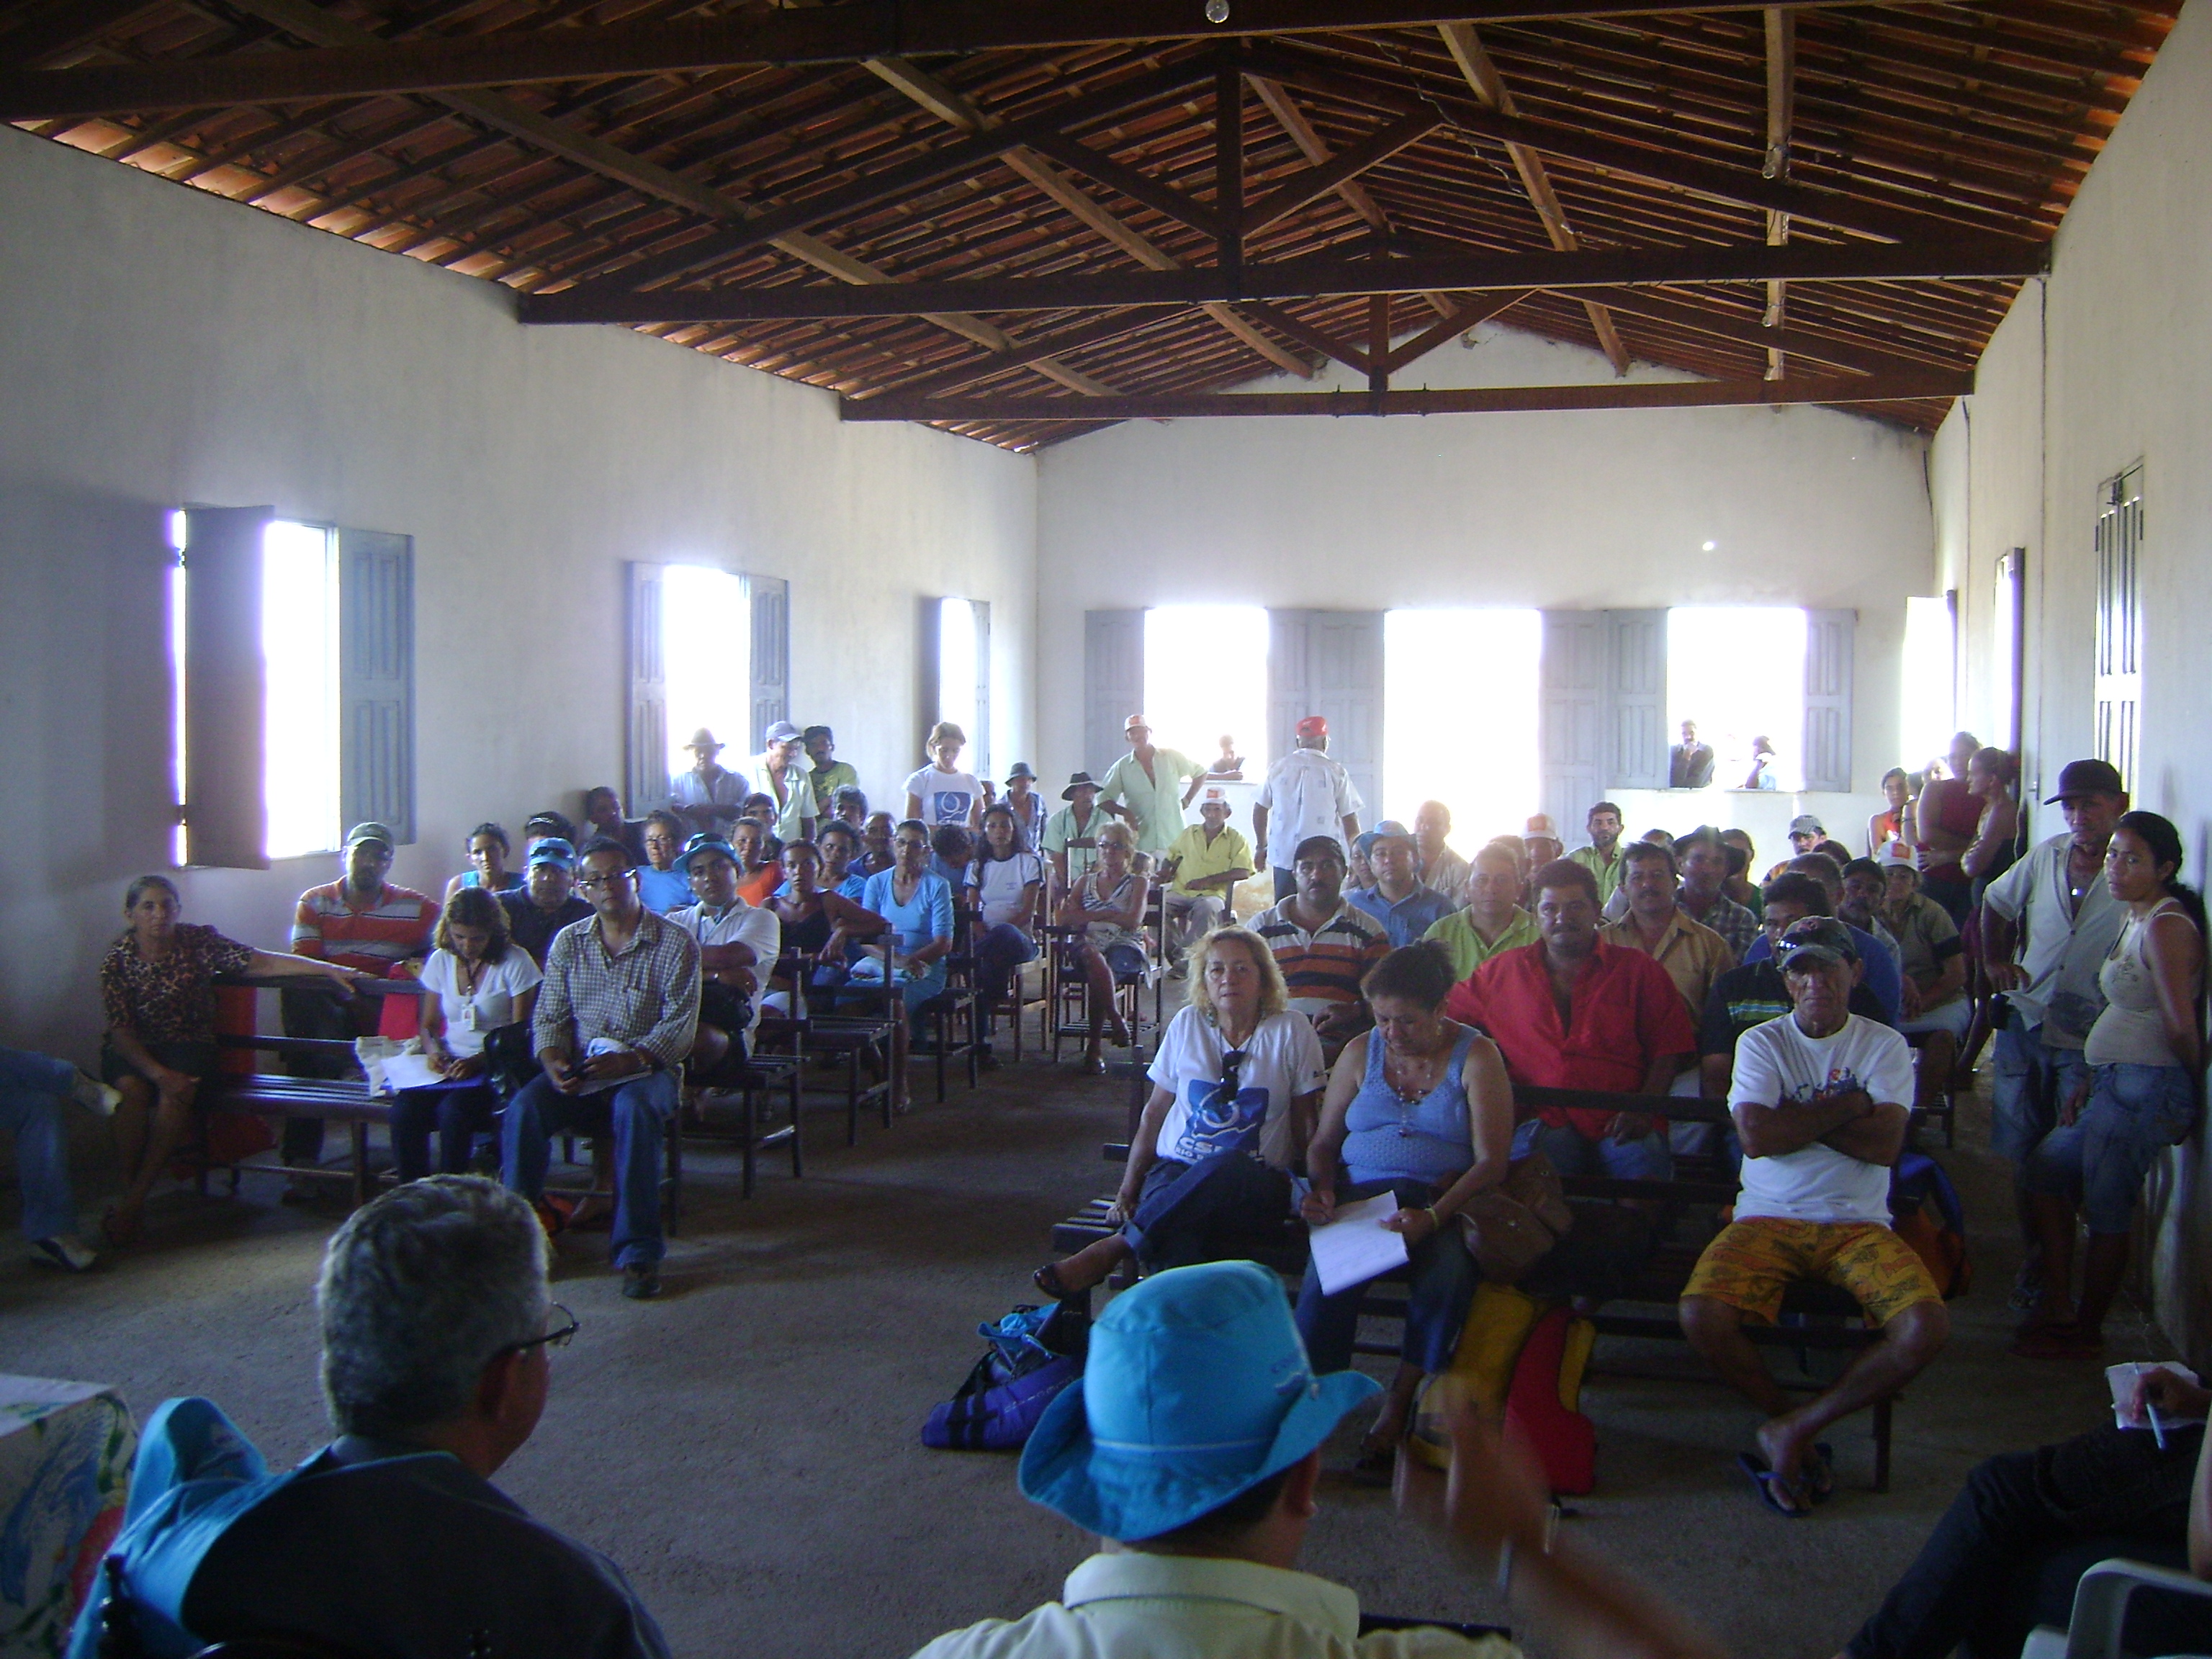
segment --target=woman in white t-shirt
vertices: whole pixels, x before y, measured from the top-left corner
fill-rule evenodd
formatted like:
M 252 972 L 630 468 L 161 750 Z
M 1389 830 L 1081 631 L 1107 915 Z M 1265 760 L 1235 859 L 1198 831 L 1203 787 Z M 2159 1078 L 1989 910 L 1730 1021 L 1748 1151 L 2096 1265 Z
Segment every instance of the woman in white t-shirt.
M 967 885 L 975 909 L 971 926 L 981 1011 L 988 1028 L 992 1014 L 1006 999 L 1016 969 L 1038 955 L 1031 930 L 1043 892 L 1044 878 L 1041 859 L 1025 847 L 1016 814 L 1007 803 L 988 807 L 982 815 L 981 849 L 969 870 Z M 993 1063 L 988 1036 L 981 1048 L 984 1064 Z
M 1287 1010 L 1287 987 L 1266 943 L 1247 929 L 1227 926 L 1206 936 L 1194 951 L 1189 1002 L 1170 1024 L 1148 1073 L 1154 1085 L 1134 1138 L 1111 1215 L 1121 1231 L 1036 1273 L 1036 1286 L 1054 1297 L 1079 1296 L 1109 1275 L 1133 1254 L 1145 1273 L 1242 1255 L 1279 1239 L 1291 1212 L 1291 1162 L 1310 1137 L 1327 1071 L 1311 1022 Z
M 984 800 L 981 785 L 974 775 L 958 769 L 959 757 L 967 742 L 963 730 L 955 723 L 940 721 L 931 730 L 926 746 L 933 763 L 915 770 L 905 781 L 906 818 L 918 820 L 933 828 L 947 823 L 974 830 L 978 827 Z
M 420 1028 L 424 1057 L 446 1081 L 396 1093 L 389 1128 L 400 1180 L 418 1180 L 430 1173 L 429 1136 L 434 1126 L 440 1133 L 439 1172 L 457 1174 L 467 1170 L 474 1135 L 491 1128 L 496 1103 L 487 1073 L 486 1039 L 494 1030 L 530 1021 L 542 975 L 529 953 L 512 941 L 507 912 L 489 890 L 474 887 L 457 891 L 441 915 L 419 980 L 423 988 Z

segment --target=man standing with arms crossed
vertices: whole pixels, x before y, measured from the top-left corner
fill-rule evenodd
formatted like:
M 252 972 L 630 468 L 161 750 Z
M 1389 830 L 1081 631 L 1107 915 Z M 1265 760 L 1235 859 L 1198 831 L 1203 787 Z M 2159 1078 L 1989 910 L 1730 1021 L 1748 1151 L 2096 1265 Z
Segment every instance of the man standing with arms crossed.
M 1348 866 L 1351 842 L 1358 834 L 1358 812 L 1363 803 L 1345 768 L 1328 756 L 1328 727 L 1325 717 L 1312 714 L 1297 723 L 1294 750 L 1272 766 L 1253 804 L 1255 855 L 1271 868 L 1279 904 L 1298 890 L 1298 879 L 1292 866 L 1272 861 L 1270 847 L 1293 853 L 1312 836 L 1328 836 L 1337 840 Z

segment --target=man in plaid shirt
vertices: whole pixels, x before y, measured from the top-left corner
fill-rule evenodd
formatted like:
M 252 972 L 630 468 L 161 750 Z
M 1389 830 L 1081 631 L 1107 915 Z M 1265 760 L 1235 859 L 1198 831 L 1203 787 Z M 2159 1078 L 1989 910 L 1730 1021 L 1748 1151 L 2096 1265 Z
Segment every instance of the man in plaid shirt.
M 534 1203 L 544 1191 L 551 1137 L 563 1133 L 612 1133 L 615 1149 L 615 1205 L 611 1251 L 626 1297 L 642 1299 L 659 1294 L 658 1263 L 664 1253 L 659 1187 L 663 1145 L 679 1103 L 676 1068 L 692 1049 L 700 1008 L 700 948 L 688 933 L 642 906 L 629 854 L 617 842 L 601 837 L 584 848 L 577 888 L 596 913 L 561 930 L 549 948 L 534 1018 L 533 1044 L 544 1074 L 522 1088 L 505 1110 L 502 1133 L 502 1181 Z

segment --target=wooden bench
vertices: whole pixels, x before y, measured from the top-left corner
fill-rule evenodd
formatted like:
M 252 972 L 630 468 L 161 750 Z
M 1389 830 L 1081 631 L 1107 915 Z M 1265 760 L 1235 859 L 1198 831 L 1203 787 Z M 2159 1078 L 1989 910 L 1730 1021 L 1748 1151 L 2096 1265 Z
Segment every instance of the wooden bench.
M 369 1197 L 368 1131 L 372 1126 L 390 1124 L 391 1100 L 371 1095 L 365 1078 L 325 1079 L 300 1078 L 283 1073 L 217 1073 L 203 1081 L 196 1103 L 206 1112 L 310 1119 L 343 1124 L 348 1131 L 349 1153 L 346 1167 L 339 1170 L 236 1162 L 219 1164 L 208 1158 L 204 1129 L 201 1132 L 199 1188 L 204 1194 L 210 1168 L 228 1169 L 234 1192 L 241 1174 L 264 1172 L 316 1181 L 348 1182 L 356 1208 Z M 253 1034 L 222 1034 L 216 1040 L 222 1049 L 319 1055 L 325 1059 L 354 1060 L 352 1044 L 335 1039 L 295 1038 Z

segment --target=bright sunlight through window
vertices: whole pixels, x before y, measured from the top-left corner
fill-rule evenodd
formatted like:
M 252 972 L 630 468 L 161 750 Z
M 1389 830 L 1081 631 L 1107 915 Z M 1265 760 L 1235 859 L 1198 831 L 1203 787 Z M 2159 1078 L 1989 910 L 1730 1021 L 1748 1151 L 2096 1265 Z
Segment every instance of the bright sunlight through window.
M 1152 608 L 1146 612 L 1144 713 L 1152 727 L 1154 743 L 1180 750 L 1201 763 L 1212 763 L 1223 736 L 1232 737 L 1248 781 L 1262 778 L 1267 762 L 1267 707 L 1270 629 L 1267 611 L 1261 606 L 1184 605 Z
M 1955 726 L 1953 618 L 1949 602 L 1942 598 L 1908 597 L 1902 667 L 1901 756 L 1909 770 L 1919 769 L 1931 757 L 1945 752 Z
M 1371 805 L 1363 819 L 1391 817 L 1410 826 L 1419 806 L 1425 799 L 1440 799 L 1453 813 L 1453 842 L 1464 856 L 1494 834 L 1516 833 L 1539 799 L 1538 707 L 1542 621 L 1536 611 L 1492 609 L 1391 610 L 1384 617 L 1385 665 L 1383 799 L 1379 814 Z
M 264 786 L 267 856 L 275 860 L 334 849 L 340 842 L 339 578 L 336 532 L 325 527 L 276 520 L 266 526 L 263 544 L 262 641 L 264 672 Z
M 720 569 L 672 564 L 663 573 L 662 633 L 670 776 L 692 769 L 695 757 L 683 746 L 700 726 L 708 727 L 726 748 L 719 763 L 729 770 L 742 773 L 760 735 L 751 731 L 750 650 L 751 628 L 747 589 L 742 575 Z
M 1695 720 L 1700 738 L 1717 751 L 1713 779 L 1720 787 L 1746 787 L 1751 775 L 1754 740 L 1764 737 L 1776 753 L 1766 769 L 1777 789 L 1800 788 L 1803 772 L 1803 695 L 1807 642 L 1807 620 L 1802 610 L 1780 607 L 1677 607 L 1668 611 L 1668 742 L 1677 742 L 1681 720 Z
M 981 676 L 981 647 L 974 600 L 949 598 L 939 601 L 938 635 L 939 690 L 937 720 L 958 725 L 969 744 L 960 763 L 980 776 L 990 776 L 988 737 L 978 717 L 978 689 Z

